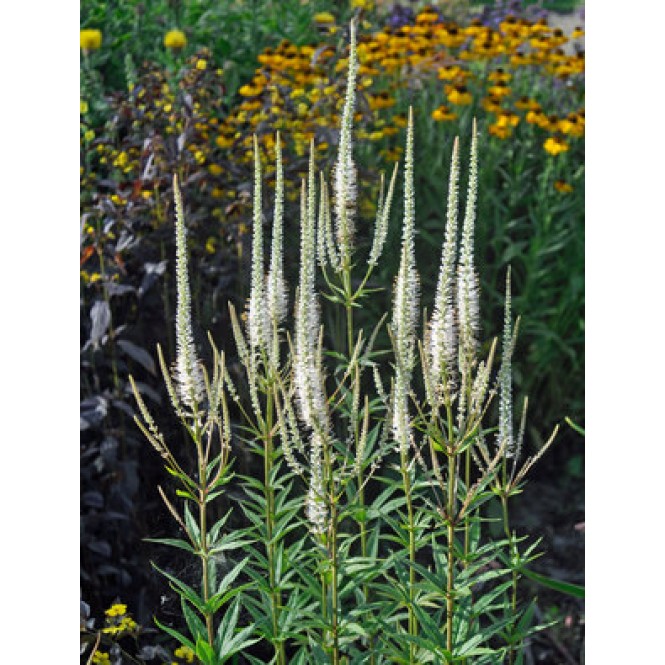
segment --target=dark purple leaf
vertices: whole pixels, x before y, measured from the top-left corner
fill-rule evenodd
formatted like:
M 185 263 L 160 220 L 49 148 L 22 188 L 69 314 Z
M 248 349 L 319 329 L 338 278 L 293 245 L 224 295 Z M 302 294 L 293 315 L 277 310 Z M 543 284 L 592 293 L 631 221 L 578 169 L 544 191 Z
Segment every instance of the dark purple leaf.
M 151 355 L 146 350 L 130 341 L 122 339 L 117 342 L 118 347 L 134 360 L 146 369 L 150 373 L 154 376 L 156 375 L 156 369 L 154 361 Z

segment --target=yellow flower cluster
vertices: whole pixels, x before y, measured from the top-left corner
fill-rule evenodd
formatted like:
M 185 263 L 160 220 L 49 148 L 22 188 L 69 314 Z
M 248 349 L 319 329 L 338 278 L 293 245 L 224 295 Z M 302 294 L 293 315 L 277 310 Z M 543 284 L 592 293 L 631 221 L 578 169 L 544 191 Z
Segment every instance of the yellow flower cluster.
M 118 603 L 113 605 L 105 611 L 106 619 L 106 625 L 102 630 L 103 633 L 115 636 L 120 636 L 129 633 L 134 633 L 138 630 L 139 626 L 131 617 L 127 612 L 127 605 Z
M 179 659 L 180 663 L 193 663 L 195 654 L 189 647 L 184 645 L 174 650 L 174 656 Z M 178 662 L 173 661 L 170 665 L 179 665 Z
M 465 26 L 452 21 L 443 21 L 435 10 L 426 6 L 416 17 L 415 24 L 395 29 L 388 27 L 358 39 L 358 90 L 370 115 L 357 113 L 358 137 L 377 141 L 395 134 L 399 128 L 382 111 L 389 110 L 399 102 L 404 83 L 416 79 L 423 81 L 435 75 L 442 83 L 443 104 L 429 112 L 435 122 L 455 122 L 464 108 L 480 106 L 488 115 L 488 133 L 498 140 L 508 139 L 523 120 L 547 132 L 566 135 L 569 139 L 582 137 L 584 132 L 583 109 L 554 124 L 529 120 L 535 114 L 548 118 L 538 101 L 519 93 L 531 89 L 531 82 L 536 76 L 564 80 L 581 87 L 584 68 L 584 53 L 565 54 L 562 48 L 570 39 L 558 29 L 553 29 L 543 20 L 534 21 L 508 16 L 494 29 L 476 20 Z M 265 126 L 280 130 L 293 139 L 296 155 L 303 156 L 312 137 L 317 136 L 317 146 L 324 151 L 329 142 L 322 137 L 338 124 L 343 87 L 329 70 L 343 78 L 348 66 L 346 57 L 327 44 L 299 47 L 283 41 L 276 49 L 267 48 L 258 58 L 260 65 L 251 81 L 241 87 L 239 93 L 244 99 L 220 125 L 216 145 L 247 164 L 252 160 L 251 135 Z M 314 16 L 316 23 L 333 23 L 335 18 L 327 12 Z M 265 150 L 270 150 L 272 135 L 262 135 L 259 140 Z M 392 152 L 385 147 L 381 153 L 384 158 Z

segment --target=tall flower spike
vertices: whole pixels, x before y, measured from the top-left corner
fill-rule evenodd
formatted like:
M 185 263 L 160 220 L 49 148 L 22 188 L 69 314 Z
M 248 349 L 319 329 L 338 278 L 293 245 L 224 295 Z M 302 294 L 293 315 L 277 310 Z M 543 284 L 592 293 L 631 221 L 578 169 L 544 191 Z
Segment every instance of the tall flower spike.
M 264 298 L 264 263 L 262 217 L 262 177 L 259 148 L 256 134 L 253 138 L 254 148 L 254 185 L 253 208 L 253 225 L 250 298 L 248 310 L 248 328 L 250 347 L 254 349 L 265 349 L 267 324 L 266 315 L 267 310 Z
M 176 285 L 177 295 L 176 318 L 176 353 L 175 380 L 178 394 L 182 402 L 193 410 L 197 410 L 205 392 L 203 376 L 199 360 L 197 356 L 193 338 L 191 318 L 191 301 L 186 240 L 186 231 L 182 198 L 178 183 L 177 176 L 174 176 L 173 183 L 176 218 Z
M 476 207 L 478 176 L 477 141 L 476 119 L 473 122 L 470 161 L 470 168 L 467 201 L 462 233 L 458 271 L 458 291 L 457 300 L 459 323 L 459 364 L 462 375 L 462 393 L 466 390 L 475 361 L 478 344 L 479 320 L 479 304 L 478 281 L 474 265 L 474 229 L 476 214 Z
M 308 213 L 308 196 L 306 183 L 303 179 L 301 191 L 301 249 L 299 282 L 295 313 L 295 340 L 294 377 L 300 416 L 305 425 L 311 429 L 325 428 L 326 408 L 323 390 L 323 379 L 320 372 L 320 364 L 317 360 L 317 341 L 319 330 L 319 311 L 315 288 L 315 271 L 316 249 L 314 221 Z
M 459 140 L 456 136 L 453 146 L 451 162 L 447 208 L 447 220 L 433 313 L 430 324 L 429 350 L 431 374 L 436 385 L 443 381 L 444 394 L 448 393 L 454 386 L 457 355 L 457 336 L 454 301 L 455 273 L 455 264 L 457 252 L 458 204 L 459 174 Z
M 506 277 L 506 287 L 504 317 L 504 325 L 502 349 L 502 360 L 499 378 L 499 420 L 498 443 L 499 447 L 505 444 L 505 457 L 513 457 L 515 453 L 515 445 L 513 429 L 512 384 L 512 362 L 513 342 L 511 312 L 511 275 L 509 266 Z
M 280 135 L 277 131 L 275 148 L 276 154 L 276 171 L 274 217 L 273 223 L 270 266 L 267 282 L 267 299 L 270 324 L 270 334 L 274 336 L 272 340 L 271 351 L 273 362 L 277 362 L 279 353 L 277 331 L 281 323 L 285 320 L 287 312 L 287 297 L 283 269 L 283 213 L 284 191 L 283 168 Z
M 396 368 L 394 392 L 393 435 L 401 452 L 406 453 L 409 441 L 408 395 L 415 356 L 415 334 L 418 311 L 418 277 L 415 265 L 415 250 L 414 246 L 415 226 L 415 206 L 413 160 L 413 109 L 409 108 L 405 165 L 404 206 L 404 217 L 400 267 L 395 286 L 392 326 L 394 339 Z
M 348 78 L 343 110 L 337 160 L 333 172 L 333 188 L 337 239 L 342 267 L 349 264 L 354 231 L 354 219 L 356 207 L 356 169 L 353 159 L 353 145 L 352 141 L 353 119 L 355 106 L 356 80 L 358 65 L 356 43 L 356 22 L 352 19 L 350 27 L 350 46 Z

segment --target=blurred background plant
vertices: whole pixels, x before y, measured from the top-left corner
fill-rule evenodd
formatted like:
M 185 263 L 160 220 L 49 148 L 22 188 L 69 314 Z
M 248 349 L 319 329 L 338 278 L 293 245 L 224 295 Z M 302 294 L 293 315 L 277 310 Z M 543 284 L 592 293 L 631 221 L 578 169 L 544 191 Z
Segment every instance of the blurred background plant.
M 152 2 L 84 0 L 81 7 L 81 351 L 82 595 L 99 615 L 115 597 L 125 597 L 145 624 L 162 592 L 150 578 L 142 537 L 169 528 L 155 489 L 159 473 L 131 423 L 128 375 L 131 371 L 160 421 L 169 422 L 168 401 L 152 361 L 155 340 L 173 357 L 172 321 L 174 286 L 167 276 L 173 259 L 171 178 L 177 172 L 188 200 L 189 251 L 197 268 L 191 292 L 199 340 L 208 329 L 221 346 L 229 338 L 226 300 L 243 303 L 251 218 L 252 134 L 258 135 L 270 198 L 275 178 L 270 159 L 276 129 L 282 133 L 286 184 L 286 266 L 295 244 L 296 191 L 287 187 L 306 174 L 306 148 L 312 137 L 317 145 L 318 169 L 329 170 L 336 149 L 346 66 L 346 26 L 351 15 L 360 16 L 358 93 L 355 117 L 361 218 L 374 219 L 378 168 L 388 171 L 402 155 L 407 106 L 414 102 L 418 159 L 415 168 L 420 241 L 418 263 L 433 269 L 422 274 L 424 305 L 432 304 L 437 256 L 445 221 L 438 193 L 447 178 L 452 136 L 469 137 L 472 117 L 478 118 L 481 160 L 476 259 L 480 267 L 484 337 L 497 328 L 502 316 L 502 282 L 508 262 L 513 266 L 514 309 L 522 315 L 515 376 L 516 401 L 529 394 L 531 422 L 547 430 L 567 416 L 584 426 L 584 63 L 583 14 L 572 15 L 572 29 L 561 31 L 547 10 L 570 11 L 568 0 L 539 3 L 408 3 L 263 1 L 214 3 L 167 0 Z M 543 525 L 536 512 L 534 528 L 551 540 L 582 519 L 583 444 L 575 431 L 564 427 L 559 440 L 535 475 L 523 501 L 529 501 L 539 478 L 557 477 L 558 501 L 570 506 L 567 518 L 554 502 L 542 501 L 543 514 L 560 523 Z M 398 261 L 396 255 L 373 281 L 385 290 L 368 303 L 368 320 L 385 306 Z M 556 561 L 566 579 L 583 581 L 574 552 Z M 535 450 L 540 442 L 535 430 L 528 438 Z M 360 223 L 358 242 L 370 242 Z M 251 472 L 251 455 L 246 456 L 244 472 Z M 581 552 L 579 532 L 570 535 Z

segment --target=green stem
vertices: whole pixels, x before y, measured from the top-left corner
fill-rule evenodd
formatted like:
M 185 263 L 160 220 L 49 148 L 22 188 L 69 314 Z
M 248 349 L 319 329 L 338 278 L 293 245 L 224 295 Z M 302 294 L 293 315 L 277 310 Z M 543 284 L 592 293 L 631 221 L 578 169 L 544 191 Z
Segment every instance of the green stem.
M 463 565 L 465 569 L 468 564 L 468 559 L 470 540 L 470 526 L 469 515 L 467 514 L 464 518 L 464 556 Z M 471 465 L 471 458 L 470 447 L 465 452 L 465 491 L 468 492 L 470 487 Z
M 339 614 L 338 609 L 338 563 L 337 540 L 337 514 L 334 500 L 331 507 L 331 527 L 330 548 L 332 569 L 331 574 L 331 610 L 333 646 L 332 661 L 334 665 L 339 665 L 339 633 L 338 618 Z
M 417 620 L 415 616 L 415 570 L 414 566 L 416 557 L 415 529 L 411 482 L 409 475 L 408 463 L 406 457 L 406 452 L 401 450 L 401 467 L 407 510 L 409 541 L 409 595 L 408 618 L 408 627 L 409 635 L 416 636 L 418 632 Z M 415 663 L 415 644 L 410 642 L 409 651 L 409 664 Z
M 517 546 L 514 540 L 510 527 L 509 519 L 507 487 L 504 481 L 503 491 L 501 497 L 504 531 L 509 543 L 510 554 L 512 560 L 517 552 Z M 517 571 L 513 568 L 512 573 L 511 600 L 511 612 L 513 617 L 516 617 L 517 609 L 517 589 L 518 575 Z M 515 649 L 511 643 L 508 655 L 508 664 L 512 665 L 515 657 Z M 505 474 L 505 463 L 504 465 L 504 476 Z
M 199 474 L 199 495 L 198 499 L 199 511 L 200 545 L 200 553 L 202 568 L 202 595 L 204 603 L 207 604 L 210 598 L 209 565 L 209 552 L 207 534 L 207 496 L 208 492 L 207 459 L 203 449 L 198 409 L 194 407 L 194 441 L 197 451 Z M 212 648 L 214 644 L 214 625 L 212 612 L 206 611 L 204 615 L 209 644 Z
M 267 394 L 265 433 L 264 466 L 264 484 L 266 500 L 266 552 L 268 563 L 271 613 L 273 636 L 273 644 L 278 665 L 286 665 L 286 659 L 283 642 L 278 639 L 279 625 L 278 618 L 281 605 L 281 593 L 276 587 L 275 556 L 275 544 L 273 540 L 275 512 L 275 499 L 271 479 L 273 464 L 273 442 L 272 438 L 273 418 L 273 394 L 271 390 Z
M 448 504 L 447 508 L 448 516 L 447 541 L 448 547 L 447 556 L 448 562 L 446 600 L 446 638 L 447 650 L 452 652 L 453 644 L 453 626 L 454 604 L 453 596 L 454 584 L 454 522 L 456 483 L 456 456 L 453 452 L 449 452 L 448 463 Z

